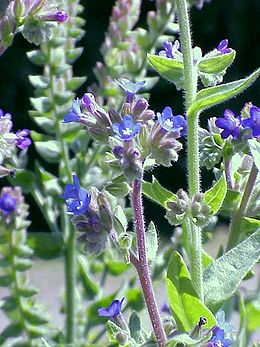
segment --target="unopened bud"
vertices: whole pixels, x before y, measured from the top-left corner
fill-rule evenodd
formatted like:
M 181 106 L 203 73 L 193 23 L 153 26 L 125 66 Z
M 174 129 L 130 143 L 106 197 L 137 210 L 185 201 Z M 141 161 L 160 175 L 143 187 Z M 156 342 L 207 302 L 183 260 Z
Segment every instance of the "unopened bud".
M 128 335 L 122 331 L 118 332 L 117 332 L 115 336 L 115 337 L 117 341 L 120 345 L 125 345 L 127 343 L 128 339 Z
M 128 233 L 121 233 L 119 236 L 118 240 L 119 246 L 121 249 L 128 250 L 131 248 L 132 242 L 132 236 Z

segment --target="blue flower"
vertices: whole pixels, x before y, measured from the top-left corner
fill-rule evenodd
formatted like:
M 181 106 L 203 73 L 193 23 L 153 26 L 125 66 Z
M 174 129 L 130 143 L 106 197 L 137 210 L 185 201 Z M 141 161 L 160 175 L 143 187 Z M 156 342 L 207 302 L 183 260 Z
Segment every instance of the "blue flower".
M 217 49 L 221 55 L 232 52 L 232 49 L 230 48 L 228 48 L 228 41 L 229 40 L 225 39 L 221 41 L 218 46 Z
M 79 122 L 81 117 L 80 118 L 81 114 L 80 99 L 78 98 L 72 101 L 72 107 L 69 111 L 64 117 L 64 123 L 77 122 Z
M 225 339 L 224 334 L 224 330 L 216 326 L 212 329 L 213 334 L 210 340 L 207 344 L 207 347 L 228 347 L 232 345 L 232 340 L 230 339 Z
M 28 137 L 30 133 L 31 132 L 27 129 L 24 129 L 17 132 L 16 133 L 17 138 L 16 139 L 16 146 L 21 149 L 26 149 L 30 146 L 32 142 L 30 138 Z
M 98 309 L 98 315 L 101 316 L 109 317 L 113 318 L 120 314 L 121 313 L 122 305 L 123 302 L 125 298 L 122 298 L 121 301 L 117 299 L 113 300 L 111 304 L 107 307 L 102 307 Z
M 165 107 L 161 113 L 158 112 L 157 115 L 158 121 L 162 128 L 168 131 L 179 132 L 181 137 L 182 136 L 186 134 L 187 123 L 185 119 L 182 115 L 173 115 L 171 107 Z
M 3 212 L 5 215 L 10 213 L 14 211 L 15 211 L 16 206 L 18 201 L 17 197 L 13 195 L 6 192 L 3 192 L 0 198 L 0 208 Z
M 132 139 L 137 135 L 140 130 L 141 126 L 141 123 L 134 123 L 132 116 L 128 115 L 124 115 L 122 123 L 113 123 L 112 128 L 113 130 L 122 140 L 127 141 Z
M 66 184 L 63 193 L 61 197 L 66 200 L 66 203 L 68 211 L 69 212 L 75 215 L 79 215 L 84 214 L 88 210 L 91 199 L 91 197 L 88 193 L 86 189 L 80 187 L 80 183 L 78 177 L 75 175 L 73 175 L 73 184 Z
M 243 127 L 246 128 L 251 128 L 253 137 L 258 138 L 260 137 L 260 108 L 256 106 L 252 106 L 250 109 L 250 117 L 243 120 L 242 123 Z
M 167 40 L 165 42 L 164 40 L 163 46 L 164 50 L 160 51 L 159 54 L 160 55 L 165 56 L 168 58 L 179 58 L 181 57 L 181 53 L 179 50 L 180 46 L 180 42 L 177 40 L 176 39 L 173 43 Z
M 234 113 L 231 110 L 227 109 L 224 112 L 224 116 L 225 117 L 216 119 L 215 123 L 217 127 L 223 129 L 221 136 L 224 139 L 228 138 L 231 135 L 235 140 L 238 139 L 239 134 L 240 130 L 240 125 L 241 123 L 240 118 L 236 117 Z

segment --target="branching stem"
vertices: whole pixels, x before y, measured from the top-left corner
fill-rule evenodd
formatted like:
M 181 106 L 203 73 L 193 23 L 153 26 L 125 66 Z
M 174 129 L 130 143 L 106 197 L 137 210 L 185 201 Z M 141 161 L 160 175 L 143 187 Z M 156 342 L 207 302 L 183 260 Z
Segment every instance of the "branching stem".
M 158 308 L 156 302 L 151 279 L 148 262 L 146 245 L 145 234 L 145 228 L 143 208 L 142 201 L 142 178 L 138 178 L 133 181 L 132 200 L 132 205 L 134 216 L 134 223 L 137 241 L 138 259 L 130 252 L 130 259 L 137 271 L 142 288 L 146 304 L 155 335 L 157 339 L 159 347 L 164 347 L 167 341 L 165 333 L 162 324 Z

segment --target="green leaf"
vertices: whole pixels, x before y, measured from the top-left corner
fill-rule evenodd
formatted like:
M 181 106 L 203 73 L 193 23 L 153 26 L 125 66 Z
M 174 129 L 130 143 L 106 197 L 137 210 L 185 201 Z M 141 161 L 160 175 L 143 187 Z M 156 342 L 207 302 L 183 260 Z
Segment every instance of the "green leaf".
M 236 52 L 233 50 L 232 52 L 212 57 L 203 57 L 198 66 L 199 71 L 205 73 L 210 74 L 214 74 L 219 73 L 227 69 L 232 63 L 235 58 Z
M 129 327 L 131 336 L 136 342 L 140 344 L 140 343 L 144 342 L 144 338 L 142 333 L 141 322 L 141 321 L 139 317 L 136 312 L 132 312 L 132 313 L 129 319 Z
M 167 208 L 167 202 L 170 201 L 176 201 L 176 195 L 168 190 L 161 186 L 157 179 L 153 176 L 152 179 L 152 183 L 150 182 L 143 181 L 143 193 L 149 198 L 160 205 L 165 208 Z
M 120 275 L 129 269 L 131 266 L 132 265 L 121 262 L 116 261 L 106 260 L 106 263 L 107 271 L 114 276 L 116 276 Z
M 20 335 L 21 334 L 23 329 L 20 323 L 10 323 L 1 333 L 1 338 L 5 339 L 11 337 L 16 337 Z
M 40 50 L 32 50 L 34 51 L 27 52 L 27 56 L 30 61 L 34 64 L 36 65 L 43 66 L 46 62 L 47 59 L 44 53 Z
M 31 268 L 32 264 L 31 260 L 27 259 L 18 259 L 16 260 L 14 265 L 16 270 L 19 271 L 23 272 L 24 271 L 29 270 L 27 269 Z
M 29 75 L 29 80 L 31 84 L 32 84 L 34 88 L 39 89 L 46 89 L 48 86 L 48 81 L 46 77 L 39 75 L 31 75 L 30 77 Z
M 187 334 L 185 333 L 177 333 L 166 345 L 166 347 L 174 347 L 178 345 L 180 342 L 180 344 L 184 344 L 184 346 L 189 345 L 187 346 L 192 346 L 196 345 L 197 346 L 202 343 L 206 342 L 210 339 L 210 335 L 212 334 L 208 334 L 199 339 L 194 339 Z
M 4 287 L 8 287 L 13 281 L 13 278 L 9 275 L 1 275 L 0 278 L 0 286 Z
M 240 93 L 248 87 L 258 78 L 260 72 L 260 68 L 246 78 L 231 82 L 226 84 L 222 84 L 217 86 L 204 89 L 198 92 L 196 98 L 194 102 L 188 110 L 188 115 L 197 114 L 202 111 L 220 103 L 228 100 Z
M 88 265 L 86 259 L 82 256 L 80 255 L 77 257 L 79 269 L 79 278 L 80 278 L 83 285 L 85 291 L 84 293 L 84 297 L 87 299 L 94 299 L 95 297 L 99 292 L 99 288 L 98 284 L 93 281 L 90 277 L 88 271 Z
M 39 97 L 37 98 L 30 98 L 31 103 L 35 110 L 40 111 L 38 112 L 43 113 L 50 112 L 53 108 L 53 104 L 48 97 Z
M 240 229 L 244 231 L 242 232 L 246 234 L 246 235 L 251 234 L 256 231 L 260 229 L 260 220 L 256 219 L 255 218 L 243 217 L 241 221 L 241 224 Z
M 60 161 L 61 151 L 61 146 L 60 142 L 54 140 L 50 140 L 48 141 L 35 141 L 34 144 L 36 148 L 36 149 L 43 159 L 50 163 L 57 163 Z
M 253 234 L 242 242 L 219 258 L 213 261 L 206 269 L 203 275 L 205 295 L 205 302 L 209 307 L 218 308 L 215 306 L 219 305 L 233 295 L 242 280 L 258 260 L 259 259 L 260 237 L 260 230 L 259 230 Z
M 144 301 L 142 291 L 140 288 L 131 288 L 126 291 L 125 296 L 127 300 L 127 302 L 133 310 L 139 311 L 143 309 L 144 307 Z
M 173 59 L 167 58 L 162 56 L 150 54 L 147 54 L 148 60 L 148 61 L 160 75 L 169 81 L 175 83 L 177 88 L 181 88 L 183 83 L 183 62 Z
M 35 255 L 36 255 L 41 258 L 46 259 L 51 259 L 61 255 L 63 244 L 63 240 L 61 235 L 57 233 L 43 232 L 32 232 L 28 234 L 28 244 L 34 251 Z
M 35 288 L 31 286 L 21 287 L 21 285 L 18 289 L 19 293 L 22 297 L 29 297 L 35 295 L 37 292 L 38 294 L 38 289 Z
M 260 142 L 255 139 L 250 139 L 246 142 L 248 142 L 250 150 L 254 160 L 256 166 L 259 172 L 260 170 Z
M 66 50 L 66 57 L 67 61 L 71 64 L 78 59 L 81 55 L 83 51 L 83 47 L 76 47 L 75 49 L 75 47 L 71 50 Z
M 213 258 L 206 252 L 203 249 L 202 254 L 202 264 L 204 269 L 211 263 L 213 262 Z
M 220 210 L 220 214 L 226 217 L 230 217 L 230 215 L 233 211 L 233 210 L 238 208 L 238 204 L 240 200 L 241 193 L 237 191 L 229 190 L 227 190 L 227 192 L 221 208 Z
M 17 307 L 17 302 L 16 298 L 15 298 L 11 296 L 4 298 L 2 303 L 1 304 L 1 309 L 5 311 L 6 312 L 14 311 Z
M 26 321 L 35 326 L 46 324 L 48 323 L 48 319 L 44 317 L 43 313 L 41 312 L 36 311 L 32 308 L 28 309 L 23 309 L 23 315 Z
M 215 183 L 215 185 L 206 192 L 204 193 L 203 197 L 203 201 L 208 205 L 211 207 L 211 213 L 215 214 L 216 213 L 217 213 L 221 206 L 223 202 L 227 192 L 227 184 L 224 175 Z
M 169 263 L 167 274 L 167 290 L 169 303 L 172 311 L 173 316 L 177 325 L 177 328 L 183 331 L 188 331 L 192 330 L 202 316 L 207 319 L 207 323 L 204 328 L 210 328 L 216 324 L 216 320 L 210 310 L 200 301 L 194 288 L 187 268 L 180 254 L 175 251 Z
M 153 222 L 150 222 L 150 223 L 145 234 L 146 240 L 146 245 L 148 260 L 152 262 L 156 259 L 158 248 L 158 241 L 156 228 Z
M 260 305 L 259 301 L 251 301 L 253 302 L 249 302 L 246 306 L 247 320 L 247 327 L 250 333 L 258 330 L 260 326 Z
M 74 91 L 76 90 L 84 84 L 86 80 L 86 77 L 73 77 L 67 81 L 66 84 L 67 89 L 70 90 Z

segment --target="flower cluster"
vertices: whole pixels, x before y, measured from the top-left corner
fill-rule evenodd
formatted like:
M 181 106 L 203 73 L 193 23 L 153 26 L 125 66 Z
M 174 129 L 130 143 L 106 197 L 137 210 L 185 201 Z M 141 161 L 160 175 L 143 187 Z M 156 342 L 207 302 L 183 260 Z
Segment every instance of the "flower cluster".
M 186 119 L 181 115 L 174 115 L 170 107 L 165 107 L 162 113 L 155 114 L 149 107 L 148 101 L 143 98 L 139 98 L 135 95 L 144 85 L 146 81 L 141 81 L 134 83 L 123 77 L 117 82 L 125 92 L 125 101 L 122 106 L 120 114 L 113 109 L 109 109 L 107 113 L 96 101 L 92 93 L 85 93 L 81 99 L 74 100 L 71 108 L 64 118 L 64 123 L 78 122 L 86 126 L 89 133 L 98 141 L 104 143 L 109 144 L 112 149 L 114 160 L 118 162 L 127 178 L 131 182 L 142 169 L 143 162 L 148 158 L 154 159 L 156 164 L 162 164 L 166 166 L 170 166 L 172 161 L 176 161 L 178 157 L 177 153 L 181 150 L 182 145 L 177 139 L 186 134 Z M 110 157 L 110 163 L 113 161 Z
M 25 203 L 23 195 L 20 187 L 14 187 L 16 188 L 8 187 L 3 187 L 0 194 L 0 221 L 4 220 L 7 223 L 13 223 L 17 226 L 22 223 L 24 228 L 29 222 L 25 221 L 28 214 L 28 207 Z
M 240 116 L 237 117 L 231 110 L 227 109 L 224 112 L 224 116 L 216 119 L 216 126 L 222 129 L 221 136 L 224 140 L 230 136 L 235 140 L 238 139 L 243 129 L 246 129 L 250 132 L 246 135 L 249 137 L 260 138 L 260 108 L 256 106 L 251 106 L 249 112 L 249 118 L 243 118 Z
M 67 20 L 68 16 L 66 11 L 58 9 L 54 1 L 46 0 L 12 0 L 8 6 L 5 14 L 0 21 L 0 55 L 9 46 L 11 45 L 15 34 L 20 28 L 23 35 L 28 41 L 39 45 L 43 40 L 50 38 L 52 33 L 51 28 L 53 24 L 50 23 L 60 23 Z
M 27 129 L 20 130 L 15 133 L 11 132 L 13 125 L 11 114 L 7 113 L 0 109 L 0 165 L 2 164 L 5 158 L 10 158 L 15 147 L 15 146 L 23 150 L 27 149 L 31 144 L 31 140 L 29 137 L 30 131 Z
M 114 232 L 114 218 L 109 204 L 104 194 L 93 188 L 90 195 L 86 189 L 80 186 L 79 178 L 75 175 L 73 175 L 73 184 L 66 184 L 63 193 L 61 197 L 65 200 L 68 212 L 68 214 L 73 215 L 72 221 L 76 229 L 80 234 L 79 239 L 84 245 L 86 250 L 90 253 L 98 254 L 104 251 L 108 243 L 108 236 Z

